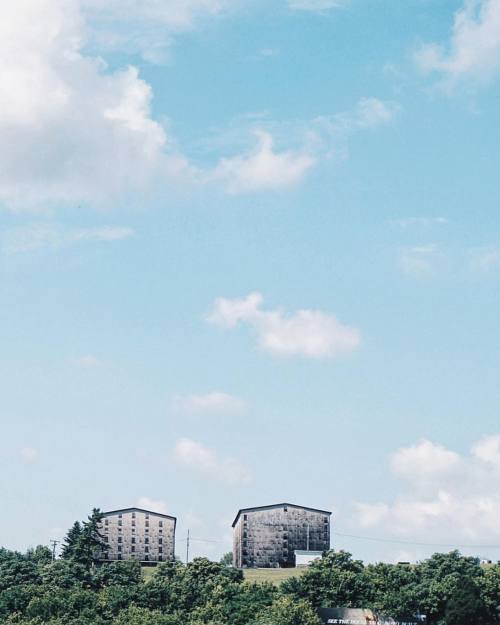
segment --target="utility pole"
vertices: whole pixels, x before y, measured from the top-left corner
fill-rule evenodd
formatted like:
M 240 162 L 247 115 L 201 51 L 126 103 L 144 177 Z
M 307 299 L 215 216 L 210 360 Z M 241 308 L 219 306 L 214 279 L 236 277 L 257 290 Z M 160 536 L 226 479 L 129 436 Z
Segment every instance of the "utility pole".
M 56 548 L 60 541 L 54 539 L 50 541 L 50 543 L 52 547 L 52 560 L 54 561 L 56 558 Z
M 187 533 L 186 552 L 186 564 L 190 563 L 189 562 L 189 556 L 190 538 L 190 531 L 188 528 Z

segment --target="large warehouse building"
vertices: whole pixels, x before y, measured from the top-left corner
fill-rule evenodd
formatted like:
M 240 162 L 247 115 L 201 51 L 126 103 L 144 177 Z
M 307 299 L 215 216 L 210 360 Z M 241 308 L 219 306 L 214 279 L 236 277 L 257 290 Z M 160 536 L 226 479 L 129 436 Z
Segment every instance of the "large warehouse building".
M 108 547 L 108 551 L 102 554 L 102 562 L 132 559 L 138 560 L 144 564 L 173 560 L 175 556 L 175 538 L 176 518 L 171 516 L 134 507 L 112 511 L 104 513 L 101 530 Z
M 322 552 L 330 549 L 330 520 L 331 512 L 285 503 L 239 510 L 233 524 L 233 565 L 238 568 L 292 567 L 296 565 L 295 551 Z

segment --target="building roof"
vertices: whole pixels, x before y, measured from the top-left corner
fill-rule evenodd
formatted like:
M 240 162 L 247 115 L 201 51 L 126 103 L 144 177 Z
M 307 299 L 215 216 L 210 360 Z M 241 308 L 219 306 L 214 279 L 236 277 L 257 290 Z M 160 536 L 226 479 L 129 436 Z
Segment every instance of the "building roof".
M 292 507 L 314 512 L 331 515 L 331 512 L 319 509 L 287 503 L 281 503 L 277 504 L 270 504 L 272 505 L 253 507 L 240 509 L 237 514 L 231 526 L 234 527 L 238 521 L 239 518 L 242 513 L 266 510 L 285 507 Z
M 112 515 L 133 512 L 139 512 L 143 513 L 173 520 L 175 525 L 177 519 L 173 516 L 161 513 L 140 508 L 136 507 L 129 507 L 131 508 L 120 509 L 109 511 L 103 512 L 104 517 Z

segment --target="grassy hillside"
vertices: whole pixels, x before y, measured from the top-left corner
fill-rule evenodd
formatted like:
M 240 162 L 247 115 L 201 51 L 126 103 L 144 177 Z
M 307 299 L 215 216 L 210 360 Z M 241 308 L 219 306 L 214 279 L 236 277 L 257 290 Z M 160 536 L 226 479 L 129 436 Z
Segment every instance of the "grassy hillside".
M 283 581 L 291 577 L 299 576 L 307 569 L 303 568 L 296 569 L 291 568 L 287 569 L 244 569 L 244 577 L 246 581 L 253 582 L 270 582 L 278 586 Z M 143 576 L 147 582 L 155 571 L 155 567 L 142 567 Z
M 303 574 L 306 568 L 289 568 L 285 569 L 244 569 L 244 577 L 246 581 L 253 582 L 270 582 L 278 586 L 282 582 L 291 577 L 297 577 Z

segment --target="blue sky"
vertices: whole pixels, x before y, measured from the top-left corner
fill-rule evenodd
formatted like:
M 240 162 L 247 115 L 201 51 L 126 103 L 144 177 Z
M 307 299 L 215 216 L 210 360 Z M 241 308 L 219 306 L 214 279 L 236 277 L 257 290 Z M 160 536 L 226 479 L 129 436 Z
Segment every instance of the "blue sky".
M 20 549 L 55 538 L 96 505 L 105 510 L 142 504 L 179 517 L 178 554 L 188 527 L 196 539 L 193 554 L 217 557 L 230 548 L 230 524 L 238 508 L 286 501 L 333 510 L 333 544 L 367 560 L 418 559 L 453 544 L 474 555 L 500 559 L 500 428 L 498 424 L 500 217 L 498 209 L 500 1 L 363 0 L 183 1 L 23 0 L 0 9 L 0 137 L 0 455 L 3 544 Z

